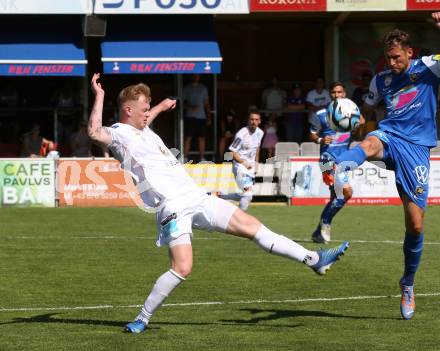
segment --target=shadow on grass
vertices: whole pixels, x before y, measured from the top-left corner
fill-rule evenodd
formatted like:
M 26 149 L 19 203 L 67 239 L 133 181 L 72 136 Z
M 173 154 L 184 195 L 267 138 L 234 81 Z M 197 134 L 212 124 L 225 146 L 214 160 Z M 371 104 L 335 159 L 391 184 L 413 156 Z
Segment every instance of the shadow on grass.
M 44 314 L 26 318 L 14 318 L 12 321 L 0 323 L 0 325 L 38 323 L 57 323 L 76 324 L 85 325 L 106 326 L 123 328 L 128 322 L 126 321 L 97 320 L 91 319 L 76 319 L 60 318 L 54 317 L 59 313 L 47 313 L 49 314 Z M 166 322 L 154 321 L 149 325 L 148 329 L 160 329 L 159 325 L 183 325 L 181 326 L 189 325 L 201 326 L 216 325 L 232 325 L 237 326 L 238 324 L 242 326 L 246 325 L 255 327 L 255 322 L 238 321 L 240 322 L 232 321 L 208 322 L 188 322 L 184 321 L 180 322 Z M 267 327 L 295 328 L 301 325 L 272 325 L 267 325 Z M 260 324 L 259 326 L 265 326 Z
M 260 322 L 274 321 L 287 318 L 306 317 L 341 318 L 360 320 L 372 319 L 376 320 L 380 319 L 385 320 L 400 320 L 400 318 L 390 318 L 366 316 L 354 316 L 330 313 L 321 311 L 265 309 L 252 309 L 248 308 L 239 310 L 248 312 L 252 315 L 265 314 L 248 319 L 240 319 L 220 320 L 216 322 L 165 322 L 155 321 L 150 324 L 148 329 L 160 329 L 159 325 L 188 325 L 205 326 L 212 325 L 255 326 L 258 322 L 260 327 L 295 328 L 300 327 L 302 324 L 291 325 L 287 324 L 271 324 L 265 325 Z M 85 325 L 106 326 L 122 328 L 127 324 L 127 321 L 98 320 L 96 319 L 78 319 L 60 318 L 54 317 L 59 313 L 49 313 L 26 318 L 14 318 L 12 321 L 0 323 L 0 325 L 35 323 L 60 323 Z
M 358 316 L 338 314 L 330 313 L 321 311 L 293 310 L 264 309 L 257 309 L 247 308 L 245 309 L 240 309 L 240 311 L 245 311 L 249 312 L 253 315 L 261 313 L 266 315 L 256 316 L 250 319 L 236 320 L 220 320 L 223 322 L 232 322 L 240 324 L 242 323 L 249 324 L 254 324 L 265 321 L 271 321 L 285 318 L 308 317 L 314 317 L 337 318 L 356 319 L 362 320 L 371 319 L 375 320 L 379 319 L 384 320 L 400 320 L 400 318 L 375 317 L 369 316 Z

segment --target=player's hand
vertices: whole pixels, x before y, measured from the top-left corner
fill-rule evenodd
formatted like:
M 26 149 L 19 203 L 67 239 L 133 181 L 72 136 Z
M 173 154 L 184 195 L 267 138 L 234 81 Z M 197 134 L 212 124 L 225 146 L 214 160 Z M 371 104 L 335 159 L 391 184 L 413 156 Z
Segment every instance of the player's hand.
M 168 98 L 166 98 L 160 103 L 163 112 L 173 110 L 176 106 L 177 100 Z
M 92 90 L 95 95 L 104 95 L 105 92 L 104 91 L 100 83 L 97 82 L 99 78 L 100 80 L 100 75 L 99 73 L 95 73 L 92 78 L 91 82 L 91 86 Z
M 331 143 L 333 141 L 333 137 L 331 136 L 325 136 L 323 139 L 323 144 L 327 145 Z
M 252 168 L 252 164 L 248 163 L 250 162 L 245 161 L 242 163 L 245 168 L 250 169 Z
M 432 17 L 435 25 L 439 30 L 440 28 L 440 12 L 434 12 L 433 14 L 432 12 Z

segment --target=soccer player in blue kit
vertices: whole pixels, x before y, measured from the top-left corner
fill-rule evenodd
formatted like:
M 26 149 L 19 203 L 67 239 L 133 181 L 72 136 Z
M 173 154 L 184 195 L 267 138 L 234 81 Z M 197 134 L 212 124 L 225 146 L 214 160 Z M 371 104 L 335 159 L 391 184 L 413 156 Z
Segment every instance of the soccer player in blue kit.
M 383 160 L 389 169 L 394 170 L 397 188 L 403 203 L 406 233 L 403 246 L 404 258 L 404 271 L 400 284 L 402 294 L 400 306 L 401 315 L 405 319 L 412 319 L 415 310 L 414 291 L 414 277 L 422 255 L 424 235 L 423 221 L 428 195 L 428 189 L 430 148 L 437 146 L 437 135 L 436 120 L 438 88 L 440 81 L 440 55 L 434 55 L 413 59 L 413 50 L 407 33 L 396 29 L 385 35 L 383 42 L 385 59 L 389 69 L 377 74 L 371 82 L 369 94 L 362 109 L 364 116 L 368 116 L 380 100 L 384 100 L 386 111 L 385 117 L 379 124 L 379 129 L 368 134 L 361 144 L 339 155 L 336 160 L 335 188 L 343 183 L 343 175 L 345 171 L 354 169 L 367 160 Z M 432 17 L 437 28 L 440 29 L 440 12 L 434 12 Z
M 323 171 L 323 181 L 329 187 L 330 193 L 330 199 L 322 212 L 318 226 L 311 236 L 314 242 L 327 244 L 331 239 L 331 223 L 333 218 L 351 197 L 353 192 L 348 180 L 344 182 L 342 190 L 343 196 L 337 197 L 334 187 L 334 179 L 332 171 L 328 171 L 328 166 L 330 162 L 334 161 L 336 157 L 348 149 L 351 138 L 351 132 L 337 132 L 330 128 L 327 116 L 327 109 L 323 109 L 316 112 L 311 122 L 310 135 L 309 133 L 310 140 L 320 145 L 320 165 Z M 346 97 L 346 90 L 343 83 L 337 81 L 330 84 L 330 95 L 333 101 Z

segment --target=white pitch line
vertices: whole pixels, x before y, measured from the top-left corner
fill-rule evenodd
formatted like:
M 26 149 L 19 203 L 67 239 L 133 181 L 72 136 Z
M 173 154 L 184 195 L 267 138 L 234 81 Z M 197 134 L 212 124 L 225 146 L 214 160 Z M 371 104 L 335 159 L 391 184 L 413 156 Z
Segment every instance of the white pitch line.
M 82 239 L 93 240 L 99 239 L 106 240 L 152 240 L 157 239 L 157 237 L 141 236 L 82 236 L 78 237 L 70 236 L 69 239 L 76 240 Z M 403 244 L 403 241 L 387 240 L 351 240 L 348 238 L 347 240 L 352 244 L 392 244 L 394 245 L 399 244 L 399 245 Z M 6 236 L 5 239 L 11 240 L 15 239 L 24 240 L 47 240 L 66 239 L 66 237 L 50 236 L 41 237 L 29 236 Z M 235 240 L 233 236 L 225 235 L 227 236 L 207 237 L 200 237 L 194 236 L 193 240 L 228 240 L 232 239 Z M 289 238 L 295 241 L 302 242 L 313 242 L 308 238 Z M 423 245 L 440 245 L 440 242 L 435 242 L 425 241 Z M 332 240 L 333 243 L 340 243 L 346 240 Z
M 308 298 L 298 299 L 276 300 L 256 300 L 224 301 L 189 302 L 187 303 L 176 303 L 164 304 L 163 307 L 178 307 L 199 306 L 222 305 L 251 304 L 275 304 L 311 302 L 330 302 L 337 301 L 360 300 L 380 299 L 387 298 L 400 298 L 401 294 L 397 295 L 357 296 L 326 298 Z M 43 311 L 70 310 L 85 310 L 108 309 L 138 308 L 143 305 L 122 305 L 118 306 L 110 305 L 98 305 L 96 306 L 81 306 L 69 307 L 65 306 L 57 307 L 44 307 L 0 308 L 0 312 Z M 433 293 L 420 293 L 414 295 L 417 297 L 433 297 L 440 296 L 440 292 L 435 292 Z

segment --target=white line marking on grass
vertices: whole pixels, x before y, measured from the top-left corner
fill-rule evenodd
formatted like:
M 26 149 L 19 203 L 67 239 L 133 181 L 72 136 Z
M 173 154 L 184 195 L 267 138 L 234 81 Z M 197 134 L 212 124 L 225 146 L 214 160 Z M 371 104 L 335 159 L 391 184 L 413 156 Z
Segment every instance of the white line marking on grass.
M 276 304 L 310 302 L 331 302 L 336 301 L 359 300 L 381 299 L 386 298 L 399 298 L 402 296 L 400 295 L 355 296 L 347 297 L 321 298 L 308 298 L 298 299 L 276 300 L 249 300 L 229 301 L 231 302 L 223 301 L 191 302 L 183 303 L 177 303 L 163 304 L 163 307 L 184 307 L 188 306 L 221 305 L 250 304 Z M 44 307 L 0 308 L 0 312 L 41 311 L 68 310 L 85 310 L 108 309 L 137 308 L 141 307 L 143 305 L 123 305 L 119 306 L 107 305 L 99 305 L 95 306 L 83 306 L 69 307 L 65 306 L 57 307 Z M 433 297 L 440 296 L 440 292 L 435 292 L 433 293 L 420 293 L 414 295 L 417 297 Z
M 10 240 L 14 239 L 27 240 L 29 239 L 34 240 L 47 240 L 66 239 L 66 238 L 74 240 L 84 239 L 93 240 L 99 239 L 106 240 L 131 240 L 135 239 L 146 240 L 153 240 L 157 239 L 156 237 L 142 236 L 74 236 L 29 236 L 8 236 L 4 238 Z M 391 245 L 399 244 L 403 244 L 403 241 L 384 240 L 353 240 L 347 239 L 352 244 L 393 244 Z M 225 235 L 227 236 L 199 237 L 198 238 L 196 234 L 192 240 L 235 240 L 233 236 Z M 300 242 L 313 242 L 308 238 L 291 238 L 292 240 Z M 440 242 L 433 242 L 425 241 L 423 245 L 440 245 Z M 341 243 L 346 240 L 332 240 L 332 242 L 337 243 Z

